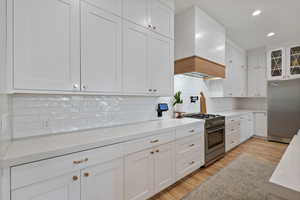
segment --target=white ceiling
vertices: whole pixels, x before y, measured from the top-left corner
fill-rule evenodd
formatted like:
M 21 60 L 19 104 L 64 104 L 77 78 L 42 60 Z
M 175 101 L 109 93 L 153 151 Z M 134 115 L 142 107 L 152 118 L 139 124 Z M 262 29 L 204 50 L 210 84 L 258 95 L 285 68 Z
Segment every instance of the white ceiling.
M 228 37 L 230 38 L 243 48 L 250 49 L 267 45 L 267 46 L 300 41 L 300 0 L 176 0 L 176 13 L 180 12 L 194 5 L 197 5 L 201 8 L 208 14 L 226 27 Z M 262 11 L 261 15 L 254 17 L 252 15 L 253 11 L 257 9 Z M 270 32 L 276 32 L 275 36 L 269 38 L 265 36 Z

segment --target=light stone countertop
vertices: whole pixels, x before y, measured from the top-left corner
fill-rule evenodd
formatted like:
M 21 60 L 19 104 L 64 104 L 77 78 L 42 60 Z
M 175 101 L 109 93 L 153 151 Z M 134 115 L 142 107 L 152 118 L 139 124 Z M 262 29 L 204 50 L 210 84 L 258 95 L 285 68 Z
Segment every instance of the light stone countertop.
M 4 148 L 0 148 L 3 152 L 0 152 L 0 168 L 4 168 L 40 160 L 54 157 L 77 152 L 99 147 L 105 146 L 145 137 L 152 135 L 159 134 L 165 131 L 171 130 L 175 130 L 176 127 L 191 125 L 194 123 L 204 124 L 204 120 L 185 118 L 181 119 L 175 119 L 157 120 L 113 127 L 94 129 L 83 131 L 60 134 L 38 137 L 16 140 L 2 144 Z
M 277 190 L 278 194 L 277 195 L 283 194 L 286 195 L 290 195 L 285 193 L 285 191 L 290 190 L 291 193 L 294 194 L 298 195 L 298 199 L 300 199 L 300 132 L 299 130 L 298 135 L 294 136 L 293 140 L 292 140 L 287 149 L 276 168 L 271 178 L 270 179 L 270 183 L 271 183 L 280 187 L 276 187 L 284 189 L 281 192 L 279 188 L 278 192 Z M 283 196 L 284 199 L 287 196 Z
M 214 114 L 218 114 L 226 117 L 226 116 L 230 117 L 228 116 L 238 116 L 243 114 L 252 113 L 267 113 L 267 111 L 265 110 L 230 110 L 228 111 L 218 112 Z

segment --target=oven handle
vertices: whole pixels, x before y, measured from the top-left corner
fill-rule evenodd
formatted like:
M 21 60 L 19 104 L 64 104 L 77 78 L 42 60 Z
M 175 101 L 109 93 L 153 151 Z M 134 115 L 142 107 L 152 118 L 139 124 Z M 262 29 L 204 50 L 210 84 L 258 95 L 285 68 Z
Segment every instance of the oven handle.
M 219 128 L 214 129 L 210 130 L 212 129 L 207 130 L 207 133 L 210 133 L 215 132 L 220 130 L 224 130 L 226 128 L 224 126 Z

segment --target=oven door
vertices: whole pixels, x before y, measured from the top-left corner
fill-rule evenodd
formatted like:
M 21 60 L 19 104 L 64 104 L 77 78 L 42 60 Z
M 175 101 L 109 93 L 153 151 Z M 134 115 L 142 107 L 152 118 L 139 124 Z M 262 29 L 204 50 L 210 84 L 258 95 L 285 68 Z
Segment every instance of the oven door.
M 206 129 L 205 137 L 206 139 L 206 153 L 210 153 L 220 148 L 223 148 L 225 145 L 225 126 L 219 126 L 221 127 L 216 127 L 208 129 Z

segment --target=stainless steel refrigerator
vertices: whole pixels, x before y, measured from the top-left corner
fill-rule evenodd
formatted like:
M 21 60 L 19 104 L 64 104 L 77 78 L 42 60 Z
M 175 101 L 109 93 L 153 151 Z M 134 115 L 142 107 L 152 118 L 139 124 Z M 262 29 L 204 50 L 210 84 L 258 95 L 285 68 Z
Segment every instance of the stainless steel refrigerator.
M 300 127 L 300 79 L 294 79 L 296 80 L 276 81 L 272 81 L 268 82 L 268 139 L 271 141 L 276 141 L 280 142 L 289 143 L 293 136 L 299 131 Z

